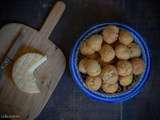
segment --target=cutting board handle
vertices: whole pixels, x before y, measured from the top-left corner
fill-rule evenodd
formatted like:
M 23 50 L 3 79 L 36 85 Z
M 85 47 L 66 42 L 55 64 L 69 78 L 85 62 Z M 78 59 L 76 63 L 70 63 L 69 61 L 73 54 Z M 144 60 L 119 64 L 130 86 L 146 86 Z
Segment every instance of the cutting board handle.
M 55 27 L 62 15 L 65 9 L 65 5 L 62 1 L 58 1 L 53 7 L 47 18 L 44 23 L 39 33 L 42 35 L 44 36 L 42 37 L 47 37 L 47 39 L 50 35 L 52 31 Z

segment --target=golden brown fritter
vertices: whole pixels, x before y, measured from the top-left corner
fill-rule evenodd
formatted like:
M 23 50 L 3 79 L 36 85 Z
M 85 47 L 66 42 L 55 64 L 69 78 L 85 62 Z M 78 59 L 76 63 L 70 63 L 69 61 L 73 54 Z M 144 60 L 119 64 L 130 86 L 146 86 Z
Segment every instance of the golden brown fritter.
M 93 35 L 86 40 L 86 43 L 88 47 L 95 51 L 99 51 L 101 48 L 101 44 L 102 46 L 103 39 L 101 35 L 95 34 L 97 35 Z
M 101 72 L 101 67 L 99 63 L 98 62 L 98 61 L 90 59 L 89 59 L 86 65 L 86 71 L 89 76 L 96 76 L 100 74 Z
M 104 44 L 99 52 L 99 53 L 101 57 L 102 61 L 107 62 L 109 62 L 114 59 L 115 55 L 115 51 L 114 50 L 110 45 L 106 44 Z
M 86 67 L 88 60 L 87 58 L 84 58 L 80 60 L 79 65 L 79 70 L 81 73 L 86 74 L 87 72 L 86 71 Z
M 108 84 L 104 83 L 103 85 L 102 83 L 102 88 L 105 93 L 114 93 L 118 90 L 118 86 L 119 87 L 117 83 L 113 84 Z
M 119 41 L 121 43 L 125 45 L 129 45 L 133 40 L 132 34 L 128 31 L 123 29 L 124 30 L 120 30 Z
M 80 48 L 80 53 L 83 55 L 90 55 L 94 53 L 95 51 L 89 47 L 87 45 L 85 41 L 81 43 Z
M 119 62 L 118 60 L 116 67 L 117 65 L 117 70 L 119 75 L 122 76 L 126 76 L 131 74 L 133 69 L 132 66 L 132 64 L 128 61 L 124 60 L 120 60 Z
M 116 46 L 115 49 L 115 53 L 118 59 L 125 60 L 126 60 L 130 59 L 131 53 L 130 49 L 126 46 L 122 44 L 120 44 Z
M 105 27 L 102 33 L 104 41 L 108 44 L 111 44 L 115 42 L 116 41 L 117 41 L 119 30 L 119 28 L 117 26 L 113 25 L 107 25 L 109 26 Z
M 134 43 L 130 43 L 128 46 L 131 52 L 131 58 L 138 57 L 142 56 L 141 55 L 141 50 L 138 44 Z
M 134 75 L 138 75 L 142 74 L 145 68 L 145 66 L 144 61 L 140 58 L 133 58 L 131 61 L 133 68 L 133 73 Z
M 102 70 L 101 74 L 100 75 L 104 83 L 113 84 L 117 82 L 118 80 L 118 74 L 116 69 L 117 68 L 112 65 L 106 65 Z
M 120 85 L 124 86 L 125 87 L 131 84 L 133 80 L 133 74 L 129 74 L 131 75 L 124 76 L 120 76 L 119 81 Z
M 85 82 L 88 88 L 92 90 L 96 90 L 95 91 L 99 89 L 101 87 L 102 81 L 100 77 L 95 77 L 87 76 L 86 81 Z

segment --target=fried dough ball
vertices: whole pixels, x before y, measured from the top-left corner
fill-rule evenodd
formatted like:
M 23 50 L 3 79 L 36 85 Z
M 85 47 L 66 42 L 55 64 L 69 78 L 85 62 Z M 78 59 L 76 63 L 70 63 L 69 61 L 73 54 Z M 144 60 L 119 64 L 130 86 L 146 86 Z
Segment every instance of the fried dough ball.
M 109 26 L 105 27 L 102 33 L 104 41 L 109 44 L 110 44 L 114 43 L 117 39 L 118 38 L 119 28 L 117 26 L 113 25 L 107 25 Z
M 126 76 L 131 74 L 133 69 L 132 66 L 132 64 L 128 61 L 124 60 L 120 60 L 119 62 L 118 60 L 116 67 L 117 65 L 117 70 L 119 75 L 122 76 Z
M 114 50 L 110 45 L 106 44 L 104 44 L 99 52 L 100 55 L 102 60 L 105 62 L 109 62 L 114 59 L 115 55 L 115 51 Z
M 140 58 L 133 58 L 131 61 L 133 68 L 133 74 L 138 75 L 142 74 L 145 68 L 145 66 L 144 61 Z
M 92 35 L 91 37 L 87 39 L 83 42 L 81 43 L 80 50 L 81 54 L 86 55 L 90 55 L 94 53 L 95 51 L 99 51 L 101 48 L 101 47 L 103 40 L 101 35 Z
M 102 88 L 105 93 L 114 93 L 118 90 L 118 86 L 119 87 L 117 83 L 115 84 L 110 84 L 104 83 L 103 85 L 102 83 Z
M 91 48 L 87 46 L 86 42 L 85 41 L 81 43 L 80 48 L 80 53 L 83 55 L 90 55 L 94 53 L 95 51 L 91 49 Z
M 101 72 L 101 67 L 99 63 L 98 62 L 98 61 L 90 59 L 87 61 L 86 67 L 86 71 L 89 76 L 96 76 L 100 74 Z
M 131 84 L 133 80 L 133 74 L 129 74 L 131 75 L 124 76 L 120 76 L 119 81 L 120 85 L 124 86 L 125 87 Z
M 100 57 L 98 53 L 96 53 L 96 52 L 92 54 L 87 56 L 87 58 L 92 59 L 98 59 Z
M 79 65 L 79 70 L 81 73 L 86 74 L 87 72 L 86 71 L 86 67 L 88 60 L 87 58 L 84 58 L 80 60 Z
M 85 84 L 86 82 L 87 87 L 91 89 L 91 90 L 95 90 L 95 91 L 99 89 L 101 87 L 102 81 L 100 77 L 92 77 L 88 76 L 86 79 Z
M 126 60 L 130 58 L 131 53 L 130 49 L 126 46 L 122 44 L 119 44 L 119 45 L 115 47 L 115 53 L 117 57 L 118 58 L 124 60 Z
M 95 51 L 99 51 L 101 48 L 101 44 L 102 46 L 103 39 L 101 35 L 95 34 L 97 35 L 92 35 L 91 37 L 86 40 L 86 43 L 88 47 Z
M 118 80 L 118 74 L 116 68 L 112 65 L 106 65 L 102 70 L 102 71 L 100 75 L 104 83 L 113 84 L 115 84 Z
M 120 30 L 119 41 L 121 43 L 125 45 L 129 45 L 133 40 L 132 34 L 128 31 L 126 30 Z
M 131 58 L 136 57 L 140 57 L 141 55 L 141 50 L 138 44 L 134 43 L 131 43 L 127 46 L 130 48 L 131 54 Z

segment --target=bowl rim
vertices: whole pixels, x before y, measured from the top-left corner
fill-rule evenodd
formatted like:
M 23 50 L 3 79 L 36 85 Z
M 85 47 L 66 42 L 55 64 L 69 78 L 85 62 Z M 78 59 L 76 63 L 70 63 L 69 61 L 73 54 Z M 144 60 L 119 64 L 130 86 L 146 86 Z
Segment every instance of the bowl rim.
M 125 24 L 116 22 L 105 22 L 101 23 L 94 25 L 80 34 L 79 38 L 75 41 L 74 45 L 71 50 L 69 61 L 69 66 L 71 74 L 73 79 L 84 93 L 91 98 L 92 98 L 99 101 L 110 102 L 115 103 L 125 101 L 131 98 L 140 92 L 140 89 L 142 89 L 145 83 L 149 76 L 151 68 L 151 63 L 150 50 L 147 44 L 142 36 L 135 30 L 129 26 Z M 104 28 L 104 27 L 108 25 L 115 25 L 121 28 L 123 28 L 127 30 L 132 33 L 135 38 L 136 42 L 139 44 L 142 50 L 143 60 L 144 58 L 145 64 L 145 70 L 135 85 L 127 91 L 126 92 L 118 93 L 113 95 L 109 95 L 98 92 L 88 89 L 82 79 L 78 69 L 77 68 L 77 55 L 79 51 L 79 47 L 81 42 L 82 41 L 97 31 Z

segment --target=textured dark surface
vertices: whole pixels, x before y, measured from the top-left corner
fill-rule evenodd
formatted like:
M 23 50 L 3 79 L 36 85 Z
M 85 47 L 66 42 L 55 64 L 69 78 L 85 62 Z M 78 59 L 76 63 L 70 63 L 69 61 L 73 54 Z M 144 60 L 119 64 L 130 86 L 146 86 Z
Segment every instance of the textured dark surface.
M 153 0 L 65 0 L 66 6 L 67 6 L 64 15 L 51 36 L 50 35 L 50 39 L 54 42 L 63 50 L 68 62 L 70 49 L 73 43 L 81 32 L 89 26 L 99 22 L 101 22 L 109 20 L 120 21 L 128 24 L 140 32 L 145 39 L 151 49 L 152 59 L 152 71 L 149 79 L 140 93 L 136 97 L 121 104 L 111 104 L 98 102 L 90 99 L 83 94 L 72 80 L 69 72 L 69 68 L 68 63 L 66 71 L 59 83 L 55 91 L 52 95 L 50 99 L 44 109 L 41 113 L 37 118 L 37 120 L 160 120 L 160 92 L 160 80 L 159 76 L 160 66 L 160 46 L 159 42 L 160 38 L 160 9 L 157 1 Z M 9 22 L 20 22 L 38 29 L 40 28 L 51 7 L 57 0 L 0 0 L 0 24 L 1 26 Z

